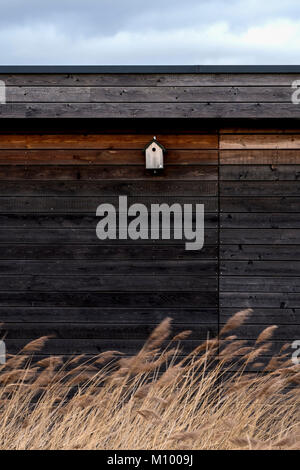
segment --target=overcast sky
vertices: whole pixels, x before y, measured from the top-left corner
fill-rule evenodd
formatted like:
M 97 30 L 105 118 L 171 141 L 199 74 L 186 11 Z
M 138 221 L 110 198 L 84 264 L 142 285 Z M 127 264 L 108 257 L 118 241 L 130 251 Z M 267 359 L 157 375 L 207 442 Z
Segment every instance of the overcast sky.
M 300 64 L 300 0 L 152 0 L 148 2 L 144 0 L 0 0 L 0 65 L 76 64 L 80 65 L 145 64 Z

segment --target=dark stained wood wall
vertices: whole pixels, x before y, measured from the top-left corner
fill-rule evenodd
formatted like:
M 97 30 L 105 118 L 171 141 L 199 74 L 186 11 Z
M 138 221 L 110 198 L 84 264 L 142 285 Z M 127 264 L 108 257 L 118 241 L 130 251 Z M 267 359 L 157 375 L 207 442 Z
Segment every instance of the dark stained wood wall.
M 258 126 L 252 125 L 236 127 L 225 127 L 220 130 L 220 291 L 220 322 L 225 322 L 234 310 L 251 306 L 255 311 L 247 325 L 240 329 L 240 333 L 244 338 L 251 339 L 255 338 L 259 329 L 271 324 L 277 324 L 279 327 L 274 336 L 275 340 L 274 347 L 270 354 L 287 343 L 300 338 L 300 143 L 300 128 L 295 126 L 290 128 L 283 122 L 272 127 L 267 125 Z
M 14 353 L 30 340 L 43 335 L 55 335 L 45 346 L 43 353 L 68 355 L 85 353 L 93 355 L 108 349 L 117 349 L 127 354 L 136 352 L 156 324 L 167 316 L 173 317 L 173 333 L 192 328 L 193 334 L 184 344 L 184 350 L 188 351 L 208 336 L 216 335 L 218 328 L 218 134 L 216 130 L 204 130 L 176 133 L 162 127 L 157 139 L 168 148 L 166 171 L 162 177 L 153 177 L 145 172 L 143 148 L 154 137 L 143 129 L 118 132 L 115 124 L 114 133 L 86 132 L 62 133 L 57 125 L 55 132 L 24 133 L 11 131 L 0 133 L 0 320 L 5 322 L 6 338 L 9 353 Z M 206 210 L 205 248 L 200 251 L 185 251 L 183 242 L 175 240 L 151 241 L 100 241 L 96 236 L 96 208 L 102 202 L 117 202 L 117 196 L 126 194 L 131 202 L 142 201 L 148 205 L 152 202 L 204 202 Z
M 254 316 L 240 332 L 245 339 L 254 338 L 261 327 L 275 323 L 281 325 L 276 335 L 277 346 L 300 337 L 300 245 L 299 241 L 300 107 L 291 103 L 292 81 L 300 79 L 297 73 L 194 73 L 68 74 L 1 74 L 0 79 L 6 82 L 7 104 L 0 106 L 1 129 L 0 144 L 0 242 L 1 246 L 0 265 L 1 286 L 0 299 L 0 319 L 7 324 L 9 349 L 13 352 L 31 338 L 51 332 L 57 337 L 49 341 L 46 352 L 69 354 L 83 351 L 94 354 L 105 349 L 120 348 L 130 355 L 141 344 L 155 323 L 169 314 L 174 318 L 175 329 L 190 328 L 194 330 L 193 336 L 184 344 L 187 351 L 199 340 L 214 333 L 229 316 L 240 308 L 254 307 Z M 129 243 L 104 244 L 95 238 L 95 211 L 99 202 L 112 200 L 121 193 L 133 199 L 199 201 L 206 202 L 206 247 L 199 253 L 185 251 L 181 243 L 145 243 L 142 248 Z M 168 149 L 166 175 L 152 179 L 145 173 L 141 149 L 154 134 Z
M 0 137 L 0 279 L 0 320 L 5 322 L 9 352 L 15 352 L 28 341 L 41 335 L 53 334 L 43 353 L 64 354 L 82 353 L 95 354 L 106 349 L 119 349 L 128 354 L 135 353 L 156 323 L 168 316 L 173 317 L 174 333 L 186 329 L 193 329 L 192 337 L 183 344 L 186 352 L 202 339 L 214 335 L 229 316 L 241 308 L 252 307 L 255 312 L 239 333 L 245 339 L 254 339 L 263 326 L 274 324 L 281 326 L 275 334 L 275 349 L 300 337 L 300 220 L 300 130 L 296 124 L 289 128 L 283 123 L 248 123 L 237 126 L 204 127 L 203 123 L 167 124 L 160 122 L 158 138 L 168 149 L 166 170 L 162 176 L 153 177 L 145 172 L 142 148 L 151 139 L 157 124 L 146 123 L 130 128 L 96 131 L 98 124 L 90 125 L 90 131 L 73 129 L 70 123 L 61 130 L 59 123 L 52 132 L 16 129 L 2 130 Z M 205 248 L 201 251 L 185 251 L 182 243 L 174 240 L 157 242 L 102 242 L 96 238 L 96 207 L 102 202 L 115 201 L 119 194 L 127 194 L 130 201 L 157 202 L 205 202 L 206 230 Z

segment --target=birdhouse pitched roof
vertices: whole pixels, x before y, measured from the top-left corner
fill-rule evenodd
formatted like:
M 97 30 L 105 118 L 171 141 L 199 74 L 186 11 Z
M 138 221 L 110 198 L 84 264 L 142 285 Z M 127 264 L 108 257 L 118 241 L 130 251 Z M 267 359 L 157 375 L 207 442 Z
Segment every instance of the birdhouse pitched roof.
M 163 151 L 164 152 L 166 152 L 166 148 L 155 139 L 157 138 L 153 138 L 144 148 L 144 151 L 154 143 L 158 145 Z

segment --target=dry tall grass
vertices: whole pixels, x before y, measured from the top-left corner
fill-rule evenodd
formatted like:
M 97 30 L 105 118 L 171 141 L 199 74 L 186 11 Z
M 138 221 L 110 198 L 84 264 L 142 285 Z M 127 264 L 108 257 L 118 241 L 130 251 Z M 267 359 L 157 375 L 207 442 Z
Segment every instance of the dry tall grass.
M 293 365 L 283 349 L 280 355 L 271 359 L 262 374 L 250 373 L 270 347 L 270 338 L 274 328 L 269 328 L 261 333 L 255 345 L 251 347 L 231 335 L 231 330 L 241 325 L 250 313 L 244 310 L 232 317 L 216 339 L 211 339 L 200 345 L 187 357 L 180 356 L 181 343 L 190 332 L 183 332 L 170 340 L 167 347 L 162 346 L 170 336 L 170 319 L 164 320 L 154 331 L 142 349 L 135 357 L 126 358 L 115 351 L 107 351 L 91 361 L 78 356 L 63 364 L 59 357 L 52 357 L 36 362 L 32 356 L 42 348 L 46 338 L 41 338 L 29 344 L 17 355 L 8 359 L 7 364 L 0 369 L 0 449 L 7 449 L 181 449 L 300 449 L 300 427 L 299 400 L 300 366 Z

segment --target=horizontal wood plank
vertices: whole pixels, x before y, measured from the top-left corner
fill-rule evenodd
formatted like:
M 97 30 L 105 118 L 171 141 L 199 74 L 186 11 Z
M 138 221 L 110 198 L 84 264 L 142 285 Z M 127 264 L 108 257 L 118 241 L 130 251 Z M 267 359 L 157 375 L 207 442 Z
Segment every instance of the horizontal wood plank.
M 272 293 L 265 292 L 261 293 L 249 292 L 238 292 L 234 291 L 232 292 L 224 292 L 220 293 L 220 306 L 228 308 L 237 309 L 251 308 L 255 309 L 260 308 L 274 308 L 283 310 L 287 308 L 292 309 L 300 307 L 300 293 L 282 292 L 270 292 Z
M 47 214 L 0 214 L 0 228 L 17 228 L 22 229 L 26 228 L 31 229 L 52 228 L 56 228 L 60 229 L 64 228 L 77 229 L 83 228 L 84 229 L 95 229 L 95 224 L 101 219 L 95 217 L 95 214 L 56 214 L 51 213 Z M 218 214 L 207 212 L 204 215 L 205 228 L 218 228 Z M 151 214 L 148 214 L 148 217 L 143 217 L 144 222 L 150 226 L 151 221 Z M 196 213 L 195 215 L 195 211 L 192 215 L 192 227 L 195 228 Z M 134 216 L 127 216 L 128 224 L 136 217 Z M 170 220 L 170 227 L 173 231 L 174 225 L 174 220 Z M 153 228 L 159 224 L 153 222 L 151 225 Z
M 300 149 L 300 138 L 299 134 L 256 134 L 225 134 L 220 136 L 220 149 L 289 149 Z
M 300 133 L 300 127 L 298 121 L 273 121 L 271 124 L 266 122 L 263 120 L 259 120 L 254 123 L 249 122 L 241 122 L 241 121 L 233 123 L 220 123 L 219 132 L 221 134 L 287 134 Z
M 291 260 L 287 261 L 269 260 L 271 261 L 261 260 L 234 261 L 228 260 L 220 260 L 220 273 L 222 276 L 229 275 L 246 276 L 244 275 L 263 276 L 276 276 L 281 277 L 296 276 L 300 276 L 300 261 Z M 300 316 L 299 319 L 300 322 Z
M 289 197 L 296 196 L 300 196 L 300 181 L 254 181 L 230 181 L 226 182 L 222 181 L 220 184 L 220 196 L 259 196 L 268 197 L 283 196 L 288 195 Z M 299 168 L 300 171 L 300 165 Z
M 201 165 L 193 167 L 182 165 L 175 167 L 167 166 L 162 175 L 154 176 L 145 170 L 145 166 L 143 162 L 143 167 L 132 167 L 129 165 L 126 167 L 114 166 L 109 167 L 90 165 L 59 166 L 49 165 L 0 165 L 0 180 L 4 181 L 22 181 L 29 180 L 33 181 L 37 180 L 42 181 L 100 181 L 108 179 L 114 180 L 117 179 L 123 180 L 132 179 L 147 181 L 161 181 L 166 179 L 212 181 L 217 180 L 218 176 L 218 168 L 214 165 Z
M 274 212 L 279 212 L 290 213 L 294 212 L 298 213 L 300 205 L 300 198 L 296 197 L 231 197 L 223 196 L 220 200 L 220 212 L 268 212 L 266 213 Z
M 131 356 L 137 353 L 144 345 L 145 340 L 125 339 L 70 339 L 66 340 L 60 339 L 49 339 L 41 350 L 34 357 L 40 357 L 41 353 L 48 355 L 68 355 L 73 356 L 81 355 L 84 350 L 86 355 L 97 355 L 108 350 L 115 350 L 119 351 L 127 356 Z M 185 340 L 180 343 L 180 347 L 178 353 L 179 357 L 190 353 L 201 344 L 204 342 L 205 338 L 200 338 L 197 340 Z M 14 354 L 18 352 L 28 343 L 28 339 L 12 339 L 7 341 L 7 353 Z M 293 341 L 281 340 L 277 340 L 270 344 L 270 351 L 262 357 L 266 358 L 271 357 L 276 353 L 284 346 Z M 166 348 L 168 344 L 166 340 L 162 345 L 162 348 Z M 288 348 L 285 352 L 292 353 L 294 349 Z M 249 345 L 254 345 L 254 340 L 249 340 Z M 29 356 L 27 352 L 21 354 Z
M 90 74 L 86 73 L 74 74 L 59 73 L 27 74 L 17 73 L 19 74 L 0 74 L 0 80 L 4 80 L 7 86 L 122 86 L 155 86 L 159 87 L 170 86 L 237 86 L 241 85 L 246 86 L 286 86 L 290 87 L 293 81 L 299 79 L 299 74 L 295 73 L 192 73 L 122 73 L 96 73 Z
M 41 197 L 0 197 L 0 213 L 55 213 L 59 214 L 86 213 L 92 213 L 96 215 L 96 210 L 99 205 L 103 203 L 113 204 L 117 209 L 119 205 L 119 196 L 93 197 Z M 159 204 L 166 203 L 170 205 L 178 202 L 178 197 L 172 196 L 145 197 L 142 196 L 138 197 L 128 197 L 128 206 L 137 202 L 144 204 L 151 211 L 151 204 Z M 191 204 L 195 211 L 195 204 L 204 204 L 205 211 L 210 212 L 215 212 L 218 208 L 218 201 L 217 197 L 197 197 L 180 197 L 181 204 Z
M 181 290 L 185 292 L 198 291 L 196 292 L 217 291 L 217 277 L 206 277 L 194 275 L 148 275 L 86 275 L 75 275 L 60 276 L 54 274 L 50 276 L 39 275 L 33 276 L 22 275 L 0 276 L 0 290 L 2 291 L 59 292 L 126 292 L 176 291 Z
M 163 86 L 136 86 L 119 87 L 117 86 L 100 86 L 96 87 L 90 86 L 66 86 L 62 87 L 56 86 L 6 86 L 6 102 L 9 103 L 54 103 L 58 102 L 67 103 L 109 103 L 113 102 L 118 103 L 131 103 L 148 102 L 152 103 L 169 102 L 257 102 L 290 102 L 293 91 L 290 86 L 275 86 L 271 87 L 267 86 L 263 87 L 255 86 L 229 86 L 225 87 L 221 86 Z
M 263 325 L 264 324 L 273 325 L 271 324 L 282 325 L 292 325 L 300 323 L 300 309 L 294 308 L 285 308 L 281 309 L 271 308 L 256 308 L 251 314 L 248 320 L 246 320 L 245 324 Z M 224 323 L 231 317 L 233 312 L 232 308 L 220 308 L 220 322 Z
M 98 323 L 98 326 L 104 323 L 109 324 L 127 325 L 134 324 L 153 324 L 161 322 L 168 317 L 172 318 L 172 324 L 179 324 L 186 329 L 185 324 L 190 323 L 197 325 L 201 324 L 216 324 L 218 320 L 218 309 L 214 308 L 206 308 L 198 307 L 189 309 L 181 308 L 146 308 L 142 307 L 138 309 L 132 308 L 128 309 L 116 308 L 74 307 L 69 308 L 35 307 L 4 307 L 0 307 L 0 321 L 6 323 L 22 323 L 22 325 L 26 322 L 37 323 L 40 325 L 44 323 L 56 323 L 75 322 L 79 324 L 86 324 L 90 322 Z
M 71 308 L 76 307 L 97 307 L 100 312 L 102 308 L 110 307 L 117 308 L 193 308 L 198 305 L 202 308 L 215 308 L 218 304 L 218 297 L 217 292 L 183 292 L 180 288 L 175 292 L 170 291 L 162 292 L 137 292 L 133 293 L 123 292 L 113 292 L 109 293 L 105 292 L 60 292 L 0 292 L 0 307 L 66 307 Z
M 54 261 L 50 262 L 29 260 L 29 261 L 20 260 L 0 261 L 0 275 L 8 274 L 9 275 L 33 275 L 37 276 L 41 274 L 46 275 L 61 275 L 65 276 L 70 275 L 115 275 L 119 276 L 123 275 L 127 276 L 136 275 L 179 275 L 210 276 L 216 275 L 218 266 L 217 260 L 156 260 L 127 260 L 120 259 L 115 261 L 108 260 L 104 261 L 93 261 L 89 260 L 71 261 Z
M 248 292 L 262 292 L 269 293 L 273 292 L 277 293 L 279 292 L 296 293 L 300 292 L 300 277 L 268 276 L 261 277 L 259 276 L 220 276 L 220 291 L 225 292 L 244 292 L 245 290 Z
M 281 245 L 267 244 L 268 245 L 258 244 L 260 245 L 252 244 L 249 245 L 240 243 L 236 244 L 232 244 L 233 243 L 226 245 L 225 244 L 220 246 L 220 259 L 237 260 L 300 260 L 300 244 L 289 245 L 285 244 Z
M 32 197 L 37 196 L 73 196 L 78 198 L 87 196 L 100 197 L 121 195 L 142 197 L 151 196 L 174 196 L 180 198 L 183 196 L 216 196 L 218 187 L 216 181 L 202 181 L 201 183 L 197 181 L 172 181 L 168 182 L 164 181 L 143 181 L 141 182 L 128 179 L 122 181 L 105 179 L 104 181 L 45 181 L 41 182 L 37 181 L 21 181 L 23 182 L 3 181 L 0 182 L 0 188 L 1 196 L 8 196 L 17 197 L 28 196 Z M 294 182 L 295 193 L 298 194 L 297 188 L 300 187 L 300 183 Z M 223 191 L 226 192 L 226 185 Z
M 220 163 L 223 165 L 230 165 L 234 164 L 239 165 L 269 165 L 273 167 L 278 165 L 295 164 L 300 164 L 300 149 L 273 149 L 265 148 L 258 150 L 256 149 L 220 150 Z M 273 173 L 276 174 L 276 168 Z M 284 171 L 283 167 L 280 171 Z
M 99 240 L 96 234 L 96 223 L 94 229 L 41 229 L 37 230 L 21 229 L 0 229 L 0 244 L 17 243 L 40 243 L 59 244 L 78 243 L 82 244 L 97 243 L 100 245 L 106 244 L 113 245 L 118 245 L 120 241 L 116 237 L 116 239 Z M 174 232 L 171 231 L 171 234 L 168 229 L 159 231 L 159 239 L 153 239 L 149 237 L 148 239 L 141 239 L 133 240 L 129 238 L 125 240 L 122 240 L 122 243 L 127 245 L 168 244 L 173 243 L 179 245 L 183 245 L 187 240 L 185 238 L 179 239 L 174 238 Z M 217 244 L 218 236 L 217 229 L 206 229 L 204 235 L 204 243 L 211 244 Z
M 274 331 L 271 339 L 274 341 L 288 341 L 292 342 L 300 337 L 300 321 L 296 322 L 293 324 L 280 325 Z M 247 340 L 254 340 L 258 337 L 262 330 L 270 326 L 270 323 L 265 322 L 257 325 L 249 324 L 244 324 L 234 330 L 234 334 L 238 336 L 239 340 L 241 338 Z M 224 326 L 221 322 L 220 327 Z
M 251 228 L 261 229 L 268 228 L 266 229 L 295 228 L 300 228 L 300 222 L 299 213 L 228 213 L 221 213 L 220 216 L 220 228 L 235 228 L 239 229 L 246 228 L 253 229 Z
M 220 231 L 220 244 L 230 244 L 234 243 L 241 244 L 259 244 L 257 245 L 265 244 L 269 244 L 278 245 L 282 244 L 287 245 L 291 245 L 299 243 L 300 239 L 300 229 L 289 229 L 291 228 L 283 229 L 251 229 L 247 228 L 241 229 L 225 229 L 225 228 Z
M 104 339 L 123 340 L 137 340 L 139 339 L 146 340 L 153 330 L 156 325 L 152 323 L 136 324 L 133 323 L 129 325 L 123 324 L 116 324 L 94 323 L 90 321 L 84 324 L 80 323 L 31 323 L 27 322 L 17 323 L 6 323 L 1 328 L 1 332 L 6 334 L 6 340 L 17 339 L 31 339 L 43 336 L 52 336 L 57 339 L 65 340 L 84 339 L 88 339 L 92 340 L 96 339 L 100 341 Z M 210 324 L 186 324 L 184 328 L 191 331 L 189 338 L 191 340 L 204 340 L 209 336 L 211 337 L 217 335 L 217 322 Z M 170 340 L 175 335 L 183 331 L 182 325 L 177 325 L 173 323 L 170 336 Z
M 145 340 L 143 339 L 138 340 L 132 339 L 117 339 L 113 338 L 111 339 L 49 339 L 40 352 L 42 352 L 47 355 L 72 355 L 70 356 L 80 355 L 84 353 L 88 355 L 97 355 L 108 350 L 116 350 L 128 355 L 134 355 L 143 347 Z M 6 341 L 7 351 L 8 354 L 16 354 L 28 343 L 28 339 L 12 339 Z M 186 340 L 181 342 L 180 350 L 182 354 L 187 354 L 193 351 L 206 338 L 200 339 L 196 340 Z M 162 347 L 163 348 L 167 347 L 167 342 L 163 342 Z
M 76 151 L 82 149 L 138 149 L 142 150 L 153 138 L 153 134 L 103 134 L 99 133 L 78 134 L 0 134 L 0 149 L 76 149 Z M 205 135 L 201 134 L 156 134 L 157 140 L 167 149 L 218 149 L 218 136 L 214 134 L 209 134 Z M 1 116 L 1 107 L 0 109 L 0 118 Z
M 138 118 L 154 118 L 158 119 L 163 118 L 175 118 L 184 119 L 188 118 L 203 119 L 247 119 L 263 119 L 279 118 L 282 119 L 299 119 L 300 115 L 300 109 L 291 102 L 278 104 L 278 103 L 261 102 L 249 103 L 216 103 L 207 102 L 203 103 L 154 103 L 122 103 L 122 106 L 118 103 L 11 103 L 1 106 L 0 111 L 0 119 L 68 119 L 72 118 L 89 119 L 108 119 L 121 118 L 125 119 Z
M 249 181 L 298 181 L 300 178 L 300 165 L 272 164 L 270 165 L 221 165 L 219 171 L 219 176 L 221 181 L 242 181 L 240 182 Z
M 205 244 L 201 250 L 184 250 L 182 244 L 159 244 L 153 245 L 137 244 L 133 245 L 125 244 L 122 245 L 121 242 L 113 244 L 108 243 L 86 244 L 79 243 L 70 245 L 62 243 L 56 244 L 40 244 L 42 243 L 26 244 L 22 243 L 18 244 L 1 244 L 0 259 L 5 260 L 98 260 L 142 260 L 146 259 L 159 260 L 165 260 L 174 259 L 178 260 L 203 259 L 217 259 L 218 251 L 217 245 L 211 245 Z
M 92 170 L 88 167 L 80 169 L 74 165 L 93 165 L 93 169 L 100 179 L 106 178 L 127 179 L 128 177 L 145 178 L 149 179 L 154 176 L 145 171 L 145 157 L 144 152 L 140 149 L 96 149 L 39 149 L 35 150 L 27 149 L 6 149 L 0 148 L 0 165 L 48 165 L 51 167 L 41 168 L 31 168 L 32 175 L 39 170 L 42 175 L 47 172 L 52 175 L 52 179 L 61 179 L 61 172 L 71 176 L 76 172 L 80 174 L 85 174 L 84 172 L 89 171 L 89 177 L 92 177 Z M 163 176 L 155 175 L 155 179 L 172 177 L 176 178 L 180 175 L 183 179 L 188 175 L 196 176 L 210 170 L 201 167 L 189 168 L 182 165 L 214 165 L 218 164 L 218 151 L 210 149 L 200 149 L 178 150 L 169 148 L 165 158 L 166 163 Z M 56 168 L 57 165 L 69 165 L 69 168 Z M 16 169 L 7 167 L 7 173 L 11 173 Z M 1 176 L 6 168 L 0 168 Z M 100 165 L 105 167 L 95 168 L 95 165 Z M 179 168 L 169 165 L 181 165 Z

